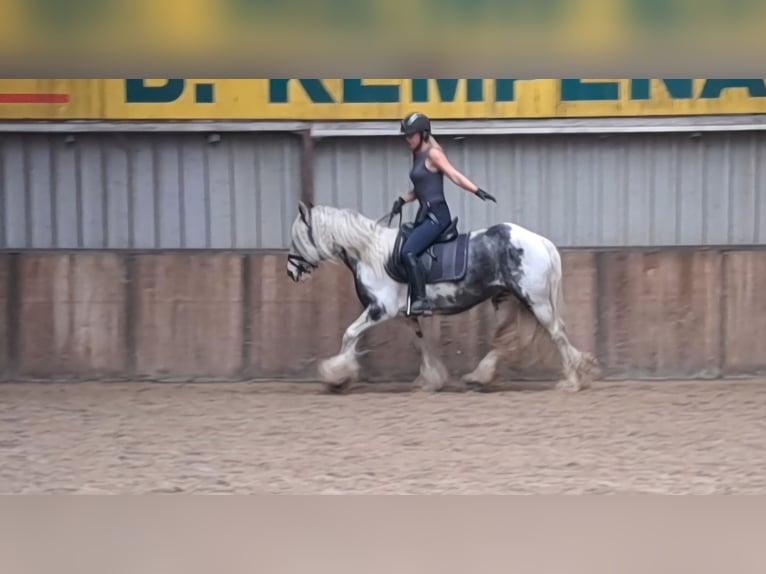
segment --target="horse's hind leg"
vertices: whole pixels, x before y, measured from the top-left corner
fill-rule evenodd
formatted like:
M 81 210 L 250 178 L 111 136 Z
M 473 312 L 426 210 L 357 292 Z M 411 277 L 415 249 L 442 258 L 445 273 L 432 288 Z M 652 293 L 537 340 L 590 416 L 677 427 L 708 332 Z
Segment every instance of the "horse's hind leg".
M 548 332 L 558 351 L 562 362 L 564 378 L 557 386 L 560 390 L 578 391 L 589 387 L 591 375 L 599 366 L 593 354 L 580 351 L 571 343 L 567 335 L 563 315 L 562 265 L 560 256 L 557 249 L 550 241 L 543 239 L 543 246 L 548 255 L 548 262 L 538 261 L 528 267 L 535 275 L 523 277 L 519 287 L 539 323 Z
M 563 321 L 555 315 L 549 304 L 542 303 L 533 307 L 533 311 L 540 322 L 548 332 L 557 348 L 561 358 L 564 377 L 556 386 L 561 390 L 566 390 L 576 392 L 589 387 L 590 383 L 586 378 L 580 376 L 579 367 L 584 360 L 584 354 L 573 346 L 568 338 Z
M 566 327 L 557 305 L 552 304 L 550 296 L 540 297 L 530 296 L 531 309 L 536 318 L 549 334 L 557 349 L 561 358 L 564 377 L 557 385 L 557 389 L 575 392 L 590 387 L 590 375 L 592 367 L 596 365 L 595 358 L 589 353 L 585 353 L 577 349 L 570 341 L 566 332 Z M 553 298 L 558 295 L 554 291 Z
M 496 311 L 496 322 L 492 339 L 492 348 L 482 359 L 474 370 L 462 377 L 462 381 L 471 388 L 477 386 L 481 389 L 495 380 L 498 363 L 503 358 L 512 354 L 518 346 L 519 337 L 514 325 L 519 307 L 519 301 L 510 295 L 492 300 Z

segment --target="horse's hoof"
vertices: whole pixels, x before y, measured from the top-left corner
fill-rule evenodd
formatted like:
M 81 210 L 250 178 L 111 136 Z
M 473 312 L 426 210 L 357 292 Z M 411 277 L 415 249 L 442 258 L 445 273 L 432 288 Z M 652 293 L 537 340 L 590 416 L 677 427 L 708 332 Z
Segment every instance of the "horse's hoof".
M 471 392 L 487 392 L 487 388 L 491 382 L 485 381 L 480 380 L 479 376 L 473 373 L 470 373 L 462 376 L 461 381 L 466 391 Z
M 430 393 L 437 393 L 442 391 L 445 385 L 444 383 L 433 382 L 425 381 L 417 381 L 414 386 L 414 390 L 417 392 Z
M 572 393 L 576 393 L 582 390 L 582 385 L 577 384 L 564 380 L 560 380 L 556 385 L 556 389 L 560 391 Z
M 338 395 L 347 394 L 350 390 L 352 384 L 348 381 L 340 383 L 325 383 L 324 385 L 325 391 L 329 394 Z
M 481 383 L 473 381 L 464 381 L 464 388 L 466 392 L 474 392 L 483 393 L 487 392 L 487 386 Z

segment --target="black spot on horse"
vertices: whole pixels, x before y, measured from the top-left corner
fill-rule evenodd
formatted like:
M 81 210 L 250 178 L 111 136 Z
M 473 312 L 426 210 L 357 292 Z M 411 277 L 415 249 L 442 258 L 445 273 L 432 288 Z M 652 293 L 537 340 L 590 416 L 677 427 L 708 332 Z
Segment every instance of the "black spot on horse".
M 375 302 L 369 306 L 368 315 L 369 319 L 373 321 L 377 321 L 381 319 L 385 311 L 384 307 Z
M 369 317 L 376 321 L 381 318 L 385 310 L 383 307 L 378 304 L 377 300 L 373 295 L 358 278 L 357 271 L 357 262 L 349 256 L 346 251 L 341 251 L 340 258 L 353 274 L 355 290 L 358 298 L 364 308 L 370 307 Z

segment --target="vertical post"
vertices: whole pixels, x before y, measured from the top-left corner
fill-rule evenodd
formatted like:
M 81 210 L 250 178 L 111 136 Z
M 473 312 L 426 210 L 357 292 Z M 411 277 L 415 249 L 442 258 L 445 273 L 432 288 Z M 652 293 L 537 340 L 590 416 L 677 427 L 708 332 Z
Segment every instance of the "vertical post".
M 141 320 L 140 295 L 138 288 L 138 255 L 129 252 L 123 257 L 124 289 L 124 298 L 126 359 L 125 363 L 126 375 L 133 377 L 137 376 L 137 353 L 138 343 L 137 338 Z
M 314 176 L 315 170 L 314 138 L 312 136 L 311 127 L 301 131 L 302 141 L 301 166 L 301 200 L 308 205 L 313 205 L 315 198 Z M 313 303 L 312 308 L 311 315 L 316 315 L 317 306 Z M 316 352 L 316 345 L 312 351 Z
M 718 369 L 716 378 L 720 379 L 728 377 L 726 345 L 729 294 L 728 289 L 729 282 L 725 279 L 730 276 L 730 271 L 728 263 L 729 259 L 726 251 L 720 248 L 717 252 L 720 260 L 719 267 L 719 273 L 717 278 L 719 293 L 719 299 L 718 304 L 719 308 L 718 335 L 719 340 L 718 359 Z
M 242 318 L 242 346 L 240 352 L 240 365 L 239 374 L 242 379 L 247 379 L 252 369 L 252 345 L 253 331 L 252 327 L 253 315 L 253 301 L 254 293 L 251 268 L 253 257 L 260 257 L 257 255 L 243 253 L 240 259 L 242 287 L 242 300 L 241 304 Z
M 18 375 L 18 369 L 20 358 L 20 340 L 23 335 L 21 321 L 22 290 L 21 277 L 21 253 L 10 253 L 8 261 L 8 273 L 6 290 L 7 302 L 5 312 L 7 343 L 7 373 L 10 378 Z
M 310 128 L 301 131 L 302 144 L 301 155 L 301 200 L 306 203 L 314 204 L 314 163 L 315 159 L 314 152 L 314 140 Z
M 603 298 L 606 291 L 607 280 L 604 261 L 603 260 L 602 252 L 597 250 L 594 254 L 594 260 L 596 279 L 595 278 L 596 298 L 596 306 L 595 313 L 596 317 L 595 330 L 595 341 L 594 348 L 596 357 L 601 365 L 602 371 L 604 377 L 612 376 L 611 365 L 608 360 L 609 356 L 608 349 L 609 342 L 608 323 L 606 316 L 608 310 L 605 306 Z

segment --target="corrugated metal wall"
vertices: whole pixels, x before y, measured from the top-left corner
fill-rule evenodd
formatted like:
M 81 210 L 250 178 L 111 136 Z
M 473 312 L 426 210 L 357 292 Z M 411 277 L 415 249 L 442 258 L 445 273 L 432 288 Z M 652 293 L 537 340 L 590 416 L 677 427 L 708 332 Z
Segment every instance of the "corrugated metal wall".
M 74 143 L 67 143 L 65 134 L 0 135 L 0 248 L 226 248 L 283 248 L 289 244 L 289 230 L 300 194 L 300 138 L 286 134 L 223 134 L 221 143 L 209 144 L 205 134 L 154 134 L 77 134 Z M 499 220 L 512 220 L 551 237 L 560 247 L 743 244 L 766 244 L 766 200 L 762 191 L 766 183 L 766 133 L 703 134 L 696 138 L 683 134 L 584 136 L 488 136 L 441 140 L 454 164 L 498 198 L 498 205 L 486 204 L 448 183 L 448 198 L 464 229 L 480 227 Z M 409 153 L 401 138 L 327 138 L 316 142 L 316 202 L 352 207 L 376 219 L 388 210 L 396 194 L 408 190 Z
M 0 248 L 90 248 L 94 249 L 231 248 L 280 248 L 289 243 L 289 230 L 300 195 L 300 138 L 286 134 L 223 134 L 220 143 L 208 143 L 206 134 L 79 134 L 68 144 L 66 134 L 0 134 Z
M 766 133 L 709 134 L 693 137 L 686 134 L 526 136 L 482 136 L 457 140 L 445 137 L 439 139 L 453 164 L 498 198 L 498 205 L 484 203 L 447 181 L 448 197 L 454 214 L 461 217 L 461 229 L 477 228 L 499 220 L 510 220 L 547 235 L 561 247 L 744 244 L 766 244 L 766 228 Z M 402 139 L 340 138 L 319 142 L 316 193 L 317 201 L 355 208 L 376 217 L 388 210 L 396 194 L 408 190 L 409 153 Z

